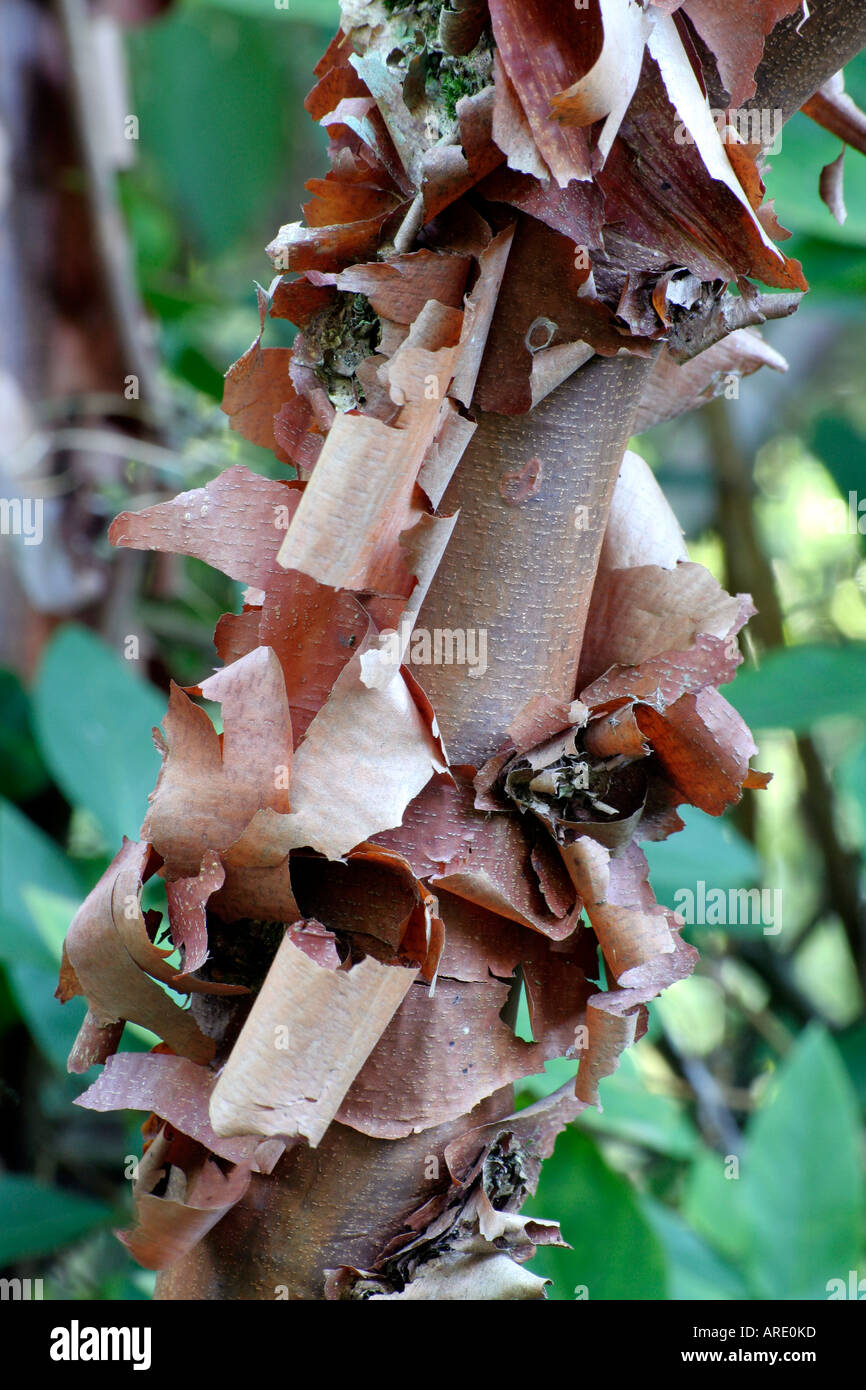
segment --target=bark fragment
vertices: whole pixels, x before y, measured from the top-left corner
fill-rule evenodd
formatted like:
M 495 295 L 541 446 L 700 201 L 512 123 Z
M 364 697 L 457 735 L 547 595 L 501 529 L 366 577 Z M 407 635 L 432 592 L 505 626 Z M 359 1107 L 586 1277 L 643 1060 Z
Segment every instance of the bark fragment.
M 209 1107 L 212 1126 L 218 1135 L 303 1136 L 312 1147 L 317 1147 L 352 1082 L 412 984 L 417 972 L 367 959 L 347 971 L 322 966 L 285 937 L 233 1051 L 214 1088 Z

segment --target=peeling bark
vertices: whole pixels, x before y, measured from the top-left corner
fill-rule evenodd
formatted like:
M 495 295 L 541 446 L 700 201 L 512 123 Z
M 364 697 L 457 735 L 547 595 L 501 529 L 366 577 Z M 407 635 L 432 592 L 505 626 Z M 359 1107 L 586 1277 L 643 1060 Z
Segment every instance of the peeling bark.
M 574 691 L 585 622 L 613 489 L 652 359 L 644 358 L 594 359 L 527 414 L 507 417 L 480 413 L 476 432 L 442 504 L 448 512 L 461 509 L 454 534 L 422 608 L 420 622 L 429 629 L 478 628 L 487 632 L 487 672 L 460 680 L 444 665 L 425 671 L 425 680 L 452 760 L 480 765 L 494 752 L 517 713 L 536 694 L 569 701 Z M 518 506 L 509 505 L 498 486 L 503 475 L 541 454 L 544 474 L 536 493 Z
M 293 782 L 268 784 L 271 750 L 250 772 L 237 825 L 198 790 L 195 848 L 175 861 L 175 814 L 158 846 L 166 877 L 195 881 L 203 852 L 219 851 L 228 876 L 211 903 L 239 925 L 257 903 L 275 904 L 278 928 L 296 910 L 287 855 L 295 854 L 297 910 L 317 922 L 308 960 L 302 956 L 304 921 L 290 926 L 256 1002 L 196 995 L 186 1026 L 215 1046 L 212 1128 L 219 1136 L 276 1135 L 288 1148 L 271 1174 L 233 1169 L 234 1206 L 158 1278 L 160 1299 L 539 1298 L 542 1289 L 519 1266 L 552 1231 L 516 1216 L 558 1129 L 584 1106 L 646 1025 L 646 1001 L 694 967 L 695 951 L 679 942 L 678 921 L 654 902 L 638 840 L 669 835 L 686 800 L 715 814 L 765 778 L 749 770 L 750 733 L 716 690 L 740 660 L 732 640 L 751 609 L 747 597 L 701 593 L 664 500 L 622 459 L 665 340 L 686 340 L 704 314 L 729 331 L 719 287 L 738 279 L 750 310 L 766 317 L 745 276 L 788 288 L 806 283 L 758 216 L 763 190 L 750 152 L 728 153 L 711 124 L 691 64 L 691 44 L 660 0 L 655 26 L 634 25 L 630 69 L 637 95 L 604 103 L 577 68 L 601 60 L 589 30 L 574 31 L 549 71 L 517 36 L 544 37 L 575 21 L 570 0 L 490 5 L 499 51 L 450 111 L 388 68 L 388 6 L 347 3 L 344 13 L 365 32 L 354 64 L 333 44 L 307 107 L 329 125 L 335 178 L 313 181 L 308 227 L 288 223 L 269 248 L 279 268 L 310 272 L 259 300 L 299 319 L 299 345 L 286 360 L 255 343 L 228 376 L 233 427 L 294 457 L 304 484 L 278 555 L 247 536 L 229 563 L 256 561 L 262 588 L 221 625 L 222 654 L 242 671 L 258 669 L 293 597 L 336 614 L 336 594 L 347 593 L 380 629 L 407 615 L 419 630 L 484 633 L 486 667 L 431 663 L 419 688 L 410 672 L 387 673 L 368 636 L 343 639 L 293 755 L 288 717 L 276 747 Z M 866 38 L 866 7 L 825 2 L 799 31 L 790 19 L 769 36 L 753 102 L 794 111 Z M 539 1052 L 498 1025 L 509 978 L 519 963 L 550 1055 L 563 1055 L 580 1016 L 591 1036 L 573 1092 L 513 1117 L 510 1077 Z M 350 393 L 324 369 L 315 338 L 334 295 L 352 290 L 379 304 L 379 342 L 369 333 Z M 339 1061 L 315 1060 L 316 1032 L 299 1006 L 303 1053 L 268 1068 L 269 1041 L 286 989 L 338 1000 Z M 174 1152 L 165 1136 L 169 1197 L 196 1230 L 209 1225 L 216 1196 L 200 1135 Z M 395 763 L 388 703 L 412 714 L 409 746 L 423 753 L 416 779 L 361 798 L 361 815 L 349 817 L 356 773 Z M 212 785 L 222 786 L 240 742 L 227 710 L 223 744 L 207 735 Z M 610 987 L 588 998 L 585 943 L 602 951 Z M 117 537 L 159 537 L 172 505 L 147 521 L 125 518 Z M 667 181 L 676 118 L 697 133 Z M 594 797 L 570 781 L 584 752 L 601 782 Z M 388 994 L 367 1034 L 362 984 Z M 295 669 L 283 648 L 268 658 L 279 690 Z M 664 553 L 645 564 L 634 542 L 642 524 Z M 481 32 L 474 3 L 448 60 Z M 169 745 L 160 788 L 164 802 L 181 767 Z M 430 875 L 431 847 L 448 842 L 450 858 Z M 480 276 L 458 308 L 469 256 Z M 431 984 L 439 966 L 438 995 L 411 981 L 408 964 Z M 352 918 L 357 865 L 368 892 Z M 680 384 L 694 404 L 707 397 L 691 376 Z M 607 116 L 605 140 L 592 145 L 590 123 Z M 647 516 L 622 524 L 636 495 Z M 415 266 L 415 297 L 396 290 Z M 202 548 L 200 517 L 183 543 Z M 439 731 L 455 771 L 444 776 Z M 97 1009 L 100 1043 L 112 1011 Z M 143 970 L 159 969 L 139 939 Z

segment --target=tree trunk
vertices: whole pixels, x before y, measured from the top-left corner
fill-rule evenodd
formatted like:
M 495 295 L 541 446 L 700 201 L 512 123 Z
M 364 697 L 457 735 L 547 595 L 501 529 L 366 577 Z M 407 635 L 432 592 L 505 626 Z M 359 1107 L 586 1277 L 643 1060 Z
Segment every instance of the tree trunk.
M 460 507 L 459 523 L 421 613 L 428 628 L 487 627 L 491 662 L 485 675 L 471 682 L 458 667 L 431 667 L 424 675 L 453 762 L 481 764 L 494 751 L 492 731 L 503 730 L 533 693 L 569 700 L 574 690 L 581 640 L 611 494 L 650 361 L 637 359 L 596 360 L 557 389 L 531 414 L 514 418 L 483 415 L 443 505 L 447 514 Z M 158 1298 L 263 1298 L 322 1299 L 327 1270 L 344 1265 L 365 1268 L 441 1184 L 425 1174 L 445 1175 L 444 1148 L 454 1137 L 512 1112 L 511 1087 L 487 1099 L 463 1119 L 399 1140 L 375 1140 L 335 1123 L 318 1149 L 294 1148 L 270 1177 L 255 1177 L 245 1197 L 188 1256 L 158 1277 Z M 498 487 L 500 475 L 537 454 L 543 455 L 545 477 L 533 503 L 514 508 L 506 503 Z M 490 1046 L 486 1034 L 472 1040 L 480 1058 Z M 592 524 L 585 529 L 574 524 L 586 505 Z M 421 1051 L 427 1044 L 423 1023 L 412 1042 Z
M 321 69 L 321 82 L 308 103 L 316 117 L 324 115 L 335 143 L 334 179 L 319 182 L 319 196 L 332 196 L 337 186 L 349 212 L 325 229 L 314 210 L 309 229 L 283 229 L 274 247 L 289 258 L 278 267 L 302 272 L 324 269 L 326 275 L 306 281 L 303 294 L 327 296 L 335 284 L 342 294 L 366 285 L 372 304 L 381 283 L 370 268 L 375 255 L 400 266 L 410 287 L 418 266 L 429 266 L 422 253 L 409 270 L 400 255 L 412 249 L 459 254 L 475 238 L 482 209 L 492 229 L 535 218 L 551 255 L 533 270 L 538 282 L 522 295 L 562 309 L 562 326 L 552 322 L 537 305 L 526 312 L 561 335 L 557 346 L 572 347 L 589 339 L 597 354 L 525 414 L 493 414 L 478 404 L 470 406 L 476 429 L 440 504 L 443 517 L 428 511 L 419 523 L 432 527 L 460 509 L 452 537 L 430 583 L 418 619 L 425 630 L 474 631 L 485 636 L 487 667 L 467 673 L 462 667 L 433 663 L 423 673 L 424 692 L 434 709 L 453 768 L 480 768 L 504 746 L 514 773 L 553 736 L 576 738 L 578 667 L 620 465 L 652 379 L 660 370 L 673 370 L 671 354 L 660 346 L 665 333 L 658 323 L 699 330 L 718 305 L 718 283 L 751 275 L 755 259 L 772 285 L 789 289 L 803 282 L 792 263 L 777 259 L 753 218 L 742 191 L 709 177 L 700 160 L 707 161 L 706 136 L 700 155 L 687 143 L 671 144 L 675 120 L 695 84 L 687 52 L 695 36 L 690 19 L 678 27 L 668 18 L 658 20 L 666 44 L 644 51 L 642 37 L 636 58 L 641 73 L 634 100 L 645 104 L 624 125 L 605 162 L 596 148 L 591 159 L 584 132 L 613 109 L 587 111 L 565 133 L 547 114 L 539 127 L 538 111 L 531 107 L 535 88 L 529 79 L 520 87 L 540 45 L 515 43 L 515 36 L 550 21 L 544 5 L 523 8 L 515 0 L 490 0 L 498 63 L 496 97 L 504 106 L 492 106 L 490 84 L 456 100 L 458 125 L 424 151 L 413 112 L 424 99 L 412 67 L 403 84 L 395 83 L 375 53 L 365 55 L 360 74 L 376 98 L 378 113 L 361 87 L 342 69 L 345 99 L 336 108 L 325 100 L 338 70 L 339 48 L 332 46 L 332 66 Z M 639 1035 L 645 1019 L 645 1002 L 693 967 L 688 948 L 682 948 L 673 922 L 665 926 L 659 910 L 646 908 L 638 861 L 631 844 L 632 831 L 649 804 L 666 829 L 656 824 L 643 838 L 670 833 L 674 805 L 690 800 L 717 815 L 744 787 L 762 784 L 748 773 L 748 731 L 741 735 L 727 726 L 716 702 L 715 679 L 679 686 L 667 707 L 663 692 L 673 679 L 670 664 L 649 663 L 642 697 L 622 694 L 622 667 L 637 668 L 636 682 L 644 659 L 629 656 L 625 648 L 600 664 L 587 747 L 616 764 L 641 756 L 652 746 L 669 781 L 661 793 L 655 781 L 639 806 L 628 801 L 631 784 L 622 784 L 623 806 L 593 800 L 599 817 L 614 816 L 616 821 L 570 837 L 547 805 L 569 875 L 566 886 L 582 900 L 601 948 L 610 988 L 584 1000 L 590 1043 L 581 1058 L 577 1098 L 563 1097 L 508 1119 L 512 1103 L 511 1085 L 494 1088 L 469 1112 L 403 1137 L 373 1137 L 335 1119 L 316 1148 L 303 1144 L 300 1123 L 294 1143 L 269 1176 L 254 1172 L 245 1193 L 203 1237 L 159 1276 L 157 1297 L 180 1299 L 287 1298 L 317 1300 L 325 1297 L 483 1297 L 479 1293 L 448 1292 L 447 1274 L 423 1285 L 423 1272 L 450 1256 L 458 1291 L 456 1250 L 464 1261 L 461 1271 L 486 1259 L 490 1268 L 501 1258 L 497 1221 L 512 1217 L 536 1178 L 538 1162 L 549 1151 L 557 1125 L 597 1098 L 597 1079 L 610 1073 L 627 1043 Z M 393 444 L 392 405 L 400 398 L 403 451 L 410 452 L 436 408 L 424 413 L 419 381 L 437 383 L 448 353 L 466 347 L 467 338 L 448 337 L 457 309 L 434 298 L 432 319 L 422 312 L 400 318 L 401 307 L 390 298 L 392 361 L 403 351 L 400 383 L 391 382 L 390 404 L 376 395 L 389 349 L 382 349 L 378 379 L 368 370 L 364 411 L 334 418 L 325 393 L 312 377 L 296 342 L 292 381 L 298 393 L 277 417 L 276 442 L 291 453 L 302 436 L 301 475 L 309 478 L 282 550 L 281 562 L 319 585 L 309 602 L 325 603 L 324 590 L 353 591 L 379 619 L 401 610 L 395 606 L 397 564 L 389 552 L 391 587 L 338 577 L 340 545 L 332 544 L 333 555 L 310 541 L 302 563 L 297 530 L 314 520 L 323 496 L 347 528 L 364 512 L 366 480 Z M 798 33 L 795 15 L 769 38 L 753 101 L 789 115 L 866 41 L 866 5 L 835 2 L 812 5 L 812 15 Z M 585 956 L 577 966 L 580 941 L 586 945 L 591 935 L 567 920 L 564 907 L 550 931 L 541 962 L 521 916 L 497 882 L 497 892 L 485 900 L 467 897 L 474 910 L 486 913 L 481 926 L 490 931 L 491 912 L 498 912 L 498 931 L 522 934 L 517 957 L 535 1001 L 559 968 L 559 987 L 580 977 L 582 985 L 596 977 Z M 667 559 L 649 558 L 662 545 L 652 526 L 670 525 L 657 499 L 642 518 L 618 516 L 630 537 L 631 559 L 608 557 L 605 582 L 639 585 L 647 567 L 656 577 L 645 581 L 669 586 L 691 571 L 676 568 L 680 537 L 671 538 Z M 430 994 L 418 1003 L 420 985 L 411 985 L 417 1022 L 383 1033 L 373 1055 L 391 1085 L 399 1091 L 403 1070 L 422 1058 L 428 1075 L 436 1078 L 437 1049 L 442 1043 Z M 264 358 L 257 343 L 231 373 L 227 405 L 238 426 L 263 443 L 277 402 L 286 397 L 264 391 L 258 406 L 255 385 L 273 363 L 285 379 L 283 359 Z M 358 142 L 375 130 L 379 114 L 394 144 L 381 140 L 377 147 L 387 178 L 387 198 L 400 199 L 402 225 L 395 226 L 392 202 L 372 233 L 369 228 L 380 205 L 363 180 L 373 176 L 359 163 Z M 556 253 L 567 233 L 571 245 L 567 257 L 585 250 L 574 228 L 583 219 L 599 231 L 606 216 L 604 246 L 594 243 L 593 279 L 580 281 L 580 294 L 564 283 Z M 314 838 L 280 842 L 274 825 L 288 824 L 288 804 L 259 800 L 262 815 L 273 836 L 269 859 L 252 863 L 257 873 L 276 869 L 280 847 L 321 849 Z M 338 512 L 345 482 L 334 442 L 359 435 L 364 446 L 355 454 L 357 506 Z M 501 1045 L 480 1025 L 461 1043 L 464 1075 L 489 1065 L 491 1050 Z M 501 1274 L 473 1287 L 492 1289 L 486 1297 L 517 1298 L 542 1296 L 531 1281 Z M 709 704 L 721 723 L 710 720 L 713 747 L 696 775 L 692 740 L 701 708 Z M 447 936 L 453 925 L 456 940 L 464 930 L 447 875 L 417 874 L 435 889 L 437 877 L 446 877 L 439 908 Z M 553 181 L 520 173 L 544 149 L 551 168 L 567 151 L 573 177 Z M 513 805 L 493 803 L 508 816 L 533 864 L 541 863 L 549 842 L 533 841 Z M 550 906 L 565 894 L 562 863 L 557 870 L 539 868 L 535 892 Z M 449 70 L 442 56 L 464 52 L 447 27 L 452 11 L 442 11 L 436 38 L 440 74 Z M 503 370 L 509 382 L 534 326 L 515 315 L 517 324 L 511 356 L 505 353 Z M 690 643 L 699 633 L 718 663 L 738 625 L 705 633 L 696 620 Z M 626 641 L 615 617 L 614 589 L 605 590 L 603 605 L 592 610 L 599 625 L 611 624 L 611 640 Z M 220 1033 L 211 1025 L 222 1006 L 194 995 L 192 1016 L 201 1022 L 203 1034 Z M 471 2 L 455 13 L 473 32 L 470 51 L 482 29 L 486 7 Z M 628 620 L 639 630 L 659 616 L 640 589 Z M 501 989 L 506 965 L 491 965 L 488 979 L 468 974 L 466 988 Z M 224 862 L 249 870 L 247 833 L 231 842 Z M 414 1263 L 406 1262 L 405 1236 L 410 1225 L 430 1246 Z M 377 904 L 368 901 L 368 911 L 359 925 L 366 949 L 382 952 L 371 925 Z M 464 813 L 480 835 L 489 824 L 503 825 L 502 815 L 483 816 L 476 800 Z M 670 288 L 694 282 L 684 313 L 666 300 Z M 192 881 L 200 861 L 178 861 L 166 878 Z M 529 709 L 545 711 L 522 742 L 515 723 Z M 382 533 L 401 533 L 396 503 L 382 513 Z M 310 353 L 315 344 L 308 310 L 302 306 L 303 352 Z M 440 1000 L 448 992 L 460 996 L 457 977 L 439 979 Z M 295 749 L 295 770 L 312 747 L 312 734 Z M 505 796 L 494 776 L 476 792 Z M 628 755 L 619 756 L 630 718 L 634 742 Z M 648 653 L 653 658 L 683 651 L 671 642 Z M 274 312 L 281 296 L 298 294 L 298 281 L 274 293 Z M 502 169 L 501 145 L 511 143 L 511 169 Z M 445 213 L 454 213 L 455 187 L 467 194 L 450 223 Z M 487 1169 L 493 1154 L 505 1175 L 496 1180 Z M 251 620 L 252 604 L 231 629 L 237 642 L 241 623 Z M 492 331 L 506 335 L 514 325 L 494 318 Z M 233 745 L 229 732 L 218 755 L 228 762 Z M 164 537 L 137 543 L 151 548 L 170 548 Z M 149 837 L 166 860 L 152 817 Z M 512 1267 L 525 1258 L 527 1241 L 519 1245 Z M 716 206 L 705 200 L 729 196 L 739 200 Z M 166 771 L 179 735 L 169 737 Z M 515 89 L 522 90 L 523 113 L 516 111 Z M 493 141 L 501 142 L 499 155 L 487 135 L 492 116 Z M 248 1132 L 222 1128 L 213 1120 L 218 1135 Z M 346 251 L 347 226 L 358 243 Z M 551 39 L 550 62 L 555 63 L 558 38 Z M 387 960 L 395 968 L 411 963 L 403 957 Z M 515 190 L 514 172 L 530 181 Z M 505 184 L 484 182 L 505 172 Z M 314 469 L 308 451 L 321 449 Z M 563 7 L 564 21 L 571 24 L 571 7 Z M 675 708 L 685 723 L 669 722 Z M 665 944 L 649 942 L 661 930 Z M 531 769 L 548 769 L 542 757 Z M 250 648 L 232 648 L 233 659 Z M 741 178 L 756 178 L 754 165 Z M 412 956 L 416 969 L 425 951 Z M 252 423 L 243 413 L 260 411 Z M 515 390 L 527 384 L 514 375 Z M 554 99 L 573 102 L 564 91 Z M 449 866 L 454 850 L 441 856 Z M 573 74 L 574 52 L 566 53 Z M 455 1210 L 451 1225 L 440 1224 Z M 670 162 L 682 159 L 678 174 Z

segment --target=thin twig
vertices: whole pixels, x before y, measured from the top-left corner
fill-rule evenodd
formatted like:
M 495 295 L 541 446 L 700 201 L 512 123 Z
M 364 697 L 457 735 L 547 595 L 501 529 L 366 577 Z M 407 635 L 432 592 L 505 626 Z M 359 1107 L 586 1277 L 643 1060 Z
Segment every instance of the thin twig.
M 424 214 L 424 194 L 420 191 L 415 196 L 403 220 L 394 237 L 393 248 L 395 253 L 402 254 L 409 250 L 423 224 Z
M 664 1036 L 657 1044 L 662 1052 L 666 1053 L 669 1061 L 681 1072 L 688 1084 L 696 1102 L 697 1114 L 701 1129 L 707 1141 L 727 1154 L 739 1154 L 742 1147 L 742 1134 L 729 1107 L 724 1088 L 703 1061 L 681 1049 L 669 1031 L 665 1029 Z
M 703 963 L 703 972 L 716 981 L 726 997 L 752 1027 L 778 1055 L 783 1056 L 790 1050 L 794 1041 L 793 1035 L 777 1017 L 767 1008 L 753 1008 L 726 981 L 720 965 L 705 956 Z
M 771 564 L 765 553 L 756 526 L 753 505 L 754 486 L 750 468 L 733 433 L 728 403 L 718 397 L 706 406 L 701 416 L 707 429 L 718 488 L 719 525 L 725 557 L 727 583 L 732 592 L 750 592 L 758 610 L 750 625 L 763 650 L 785 646 L 784 616 Z M 845 847 L 838 832 L 835 794 L 831 777 L 814 736 L 802 732 L 796 739 L 797 752 L 803 770 L 806 790 L 801 800 L 802 813 L 823 859 L 826 884 L 831 888 L 834 908 L 841 919 L 861 984 L 866 989 L 866 904 L 860 887 L 860 857 Z
M 54 431 L 35 432 L 18 454 L 19 465 L 23 459 L 27 473 L 52 454 L 67 450 L 114 455 L 133 460 L 162 474 L 183 481 L 189 477 L 191 461 L 163 446 L 112 429 L 71 427 Z M 32 479 L 28 484 L 31 491 L 41 488 L 54 492 L 62 490 L 56 486 L 63 475 L 57 475 L 49 479 Z M 198 454 L 194 461 L 196 465 L 211 463 L 220 467 L 224 462 L 224 455 L 215 451 L 211 454 Z
M 124 358 L 124 376 L 132 374 L 138 377 L 141 394 L 159 417 L 161 397 L 153 354 L 145 337 L 144 318 L 133 271 L 126 229 L 118 201 L 114 176 L 105 156 L 105 144 L 101 124 L 104 117 L 99 105 L 90 17 L 86 0 L 59 0 L 58 7 L 69 55 L 70 83 L 95 244 L 102 268 L 103 279 Z
M 673 328 L 668 345 L 671 356 L 680 363 L 688 361 L 735 331 L 762 324 L 769 320 L 786 317 L 795 312 L 803 296 L 801 292 L 786 292 L 771 294 L 752 292 L 736 297 L 727 293 L 718 299 L 710 299 L 702 309 L 682 316 Z

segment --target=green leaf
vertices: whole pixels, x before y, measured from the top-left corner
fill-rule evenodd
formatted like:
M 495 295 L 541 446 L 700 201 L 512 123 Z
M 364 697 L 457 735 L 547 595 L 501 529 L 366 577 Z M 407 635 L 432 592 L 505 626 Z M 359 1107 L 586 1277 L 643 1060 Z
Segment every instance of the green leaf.
M 642 845 L 650 866 L 650 882 L 658 901 L 672 908 L 680 906 L 676 896 L 685 890 L 697 896 L 698 881 L 702 880 L 708 890 L 746 887 L 760 882 L 761 862 L 753 848 L 728 821 L 710 816 L 692 807 L 683 807 L 680 813 L 687 827 L 664 841 Z M 738 935 L 761 934 L 762 926 L 744 924 L 723 928 Z
M 22 964 L 6 966 L 10 988 L 33 1041 L 47 1061 L 62 1073 L 66 1071 L 67 1059 L 86 1014 L 86 1001 L 79 996 L 62 1005 L 56 998 L 57 969 L 48 970 Z M 81 1088 L 89 1083 L 82 1077 Z
M 56 894 L 36 884 L 26 884 L 22 890 L 22 896 L 39 935 L 57 965 L 61 962 L 63 943 L 69 926 L 80 904 L 80 900 Z
M 135 675 L 131 664 L 86 629 L 72 625 L 62 628 L 45 650 L 34 693 L 35 720 L 42 749 L 54 776 L 70 803 L 83 806 L 95 816 L 111 848 L 119 847 L 124 834 L 135 840 L 147 809 L 147 799 L 158 775 L 160 760 L 148 734 L 165 717 L 166 698 Z
M 832 305 L 839 319 L 856 314 L 859 308 L 856 297 L 866 293 L 866 265 L 862 244 L 843 245 L 834 239 L 831 231 L 830 235 L 796 235 L 784 246 L 787 256 L 802 262 L 811 291 L 810 299 L 818 302 L 820 297 L 827 301 L 831 297 L 845 297 L 843 302 Z
M 209 357 L 202 352 L 194 345 L 183 343 L 170 355 L 171 365 L 174 371 L 196 389 L 211 397 L 221 403 L 225 386 L 224 375 Z
M 311 22 L 332 28 L 339 24 L 340 14 L 338 0 L 190 0 L 191 6 L 228 11 L 237 15 L 276 20 L 283 23 L 294 21 Z
M 704 1148 L 691 1170 L 686 1183 L 682 1207 L 682 1216 L 694 1230 L 738 1267 L 749 1241 L 749 1224 L 743 1208 L 739 1168 L 733 1161 L 734 1156 L 725 1156 Z
M 648 1090 L 645 1077 L 630 1052 L 622 1054 L 618 1070 L 601 1081 L 599 1092 L 602 1110 L 587 1109 L 580 1117 L 579 1125 L 587 1130 L 616 1137 L 677 1159 L 688 1159 L 694 1154 L 699 1142 L 698 1135 L 682 1104 L 673 1098 Z
M 860 818 L 859 834 L 861 845 L 866 841 L 866 744 L 862 744 L 850 753 L 840 764 L 838 770 L 838 780 L 841 788 L 855 803 L 859 810 Z
M 8 802 L 0 800 L 0 959 L 12 965 L 25 964 L 55 973 L 59 962 L 60 918 L 68 911 L 64 932 L 84 895 L 83 884 L 58 846 L 25 816 Z
M 314 37 L 320 47 L 325 34 L 303 35 L 287 11 L 249 5 L 242 10 L 198 4 L 175 7 L 161 22 L 129 35 L 135 111 L 140 120 L 142 168 L 134 177 L 154 183 L 167 205 L 179 212 L 195 253 L 207 261 L 234 246 L 246 231 L 271 225 L 275 189 L 281 186 L 296 137 L 285 122 L 292 109 L 292 73 L 297 69 L 291 53 Z M 327 21 L 335 30 L 340 17 L 335 3 Z M 287 219 L 300 215 L 287 205 Z
M 846 1277 L 859 1260 L 864 1209 L 864 1186 L 858 1111 L 853 1088 L 837 1052 L 825 1030 L 812 1024 L 799 1040 L 780 1069 L 776 1093 L 750 1124 L 747 1151 L 741 1168 L 742 1203 L 751 1234 L 745 1267 L 759 1297 L 772 1299 L 824 1299 L 829 1279 Z
M 547 1297 L 562 1301 L 574 1298 L 576 1289 L 586 1289 L 589 1300 L 663 1299 L 666 1295 L 665 1263 L 661 1245 L 646 1219 L 630 1181 L 607 1166 L 592 1138 L 568 1126 L 558 1138 L 554 1154 L 544 1163 L 537 1193 L 523 1210 L 537 1216 L 561 1220 L 563 1236 L 573 1248 L 567 1251 L 542 1246 L 530 1265 L 532 1271 L 555 1281 Z
M 0 1267 L 5 1267 L 19 1260 L 51 1253 L 69 1244 L 110 1219 L 111 1211 L 105 1205 L 21 1175 L 7 1173 L 0 1176 Z
M 19 1022 L 21 1017 L 9 983 L 6 970 L 0 967 L 0 1037 Z
M 797 232 L 809 232 L 833 241 L 842 247 L 848 245 L 863 245 L 866 240 L 866 183 L 860 178 L 853 151 L 846 156 L 845 199 L 848 215 L 843 225 L 838 224 L 819 197 L 818 181 L 822 167 L 837 157 L 843 147 L 839 138 L 819 126 L 802 113 L 796 113 L 783 129 L 778 153 L 771 154 L 763 176 L 767 186 L 767 198 L 776 199 L 776 211 L 783 225 Z M 846 88 L 853 94 L 863 89 L 864 69 L 862 55 L 845 67 Z
M 566 1058 L 557 1058 L 545 1062 L 545 1072 L 523 1078 L 519 1084 L 524 1104 L 529 1104 L 550 1094 L 568 1081 L 575 1078 L 578 1066 L 577 1061 Z
M 661 1243 L 665 1253 L 668 1269 L 668 1297 L 672 1300 L 718 1300 L 745 1299 L 750 1296 L 738 1272 L 674 1212 L 655 1200 L 645 1197 L 642 1202 L 642 1209 Z
M 67 1057 L 87 1010 L 83 999 L 74 999 L 62 1007 L 55 997 L 62 939 L 86 891 L 80 878 L 56 844 L 10 803 L 0 800 L 0 959 L 5 963 L 8 988 L 33 1040 L 45 1058 L 60 1071 L 65 1073 Z
M 11 671 L 0 668 L 0 795 L 14 801 L 24 801 L 34 796 L 44 788 L 48 781 L 48 774 L 34 738 L 29 696 L 16 675 Z
M 770 652 L 762 656 L 760 668 L 741 671 L 736 680 L 726 692 L 726 696 L 753 729 L 791 728 L 796 733 L 809 732 L 817 721 L 832 716 L 866 717 L 866 642 L 845 646 L 803 645 Z
M 649 1090 L 633 1049 L 622 1055 L 617 1071 L 602 1080 L 600 1091 L 602 1110 L 586 1109 L 576 1123 L 581 1129 L 622 1139 L 627 1142 L 673 1158 L 686 1159 L 692 1156 L 698 1143 L 698 1136 L 681 1103 L 672 1098 Z M 527 1093 L 526 1103 L 543 1098 L 576 1076 L 578 1062 L 562 1058 L 545 1063 L 545 1073 L 523 1079 L 520 1084 L 521 1091 Z
M 835 481 L 847 510 L 849 492 L 859 493 L 866 470 L 866 438 L 844 417 L 837 413 L 821 415 L 813 426 L 810 444 Z M 855 529 L 860 534 L 858 525 L 860 514 L 856 512 Z M 866 531 L 866 518 L 862 523 Z
M 7 974 L 13 996 L 34 1042 L 45 1057 L 61 1072 L 65 1072 L 67 1058 L 85 1014 L 86 1007 L 84 999 L 73 999 L 62 1005 L 55 997 L 63 940 L 80 903 L 81 894 L 76 898 L 57 895 L 32 882 L 20 884 L 21 897 L 26 907 L 30 926 L 45 952 L 39 963 L 25 963 L 20 952 L 7 959 Z M 3 919 L 0 917 L 0 945 L 7 946 Z M 31 940 L 30 931 L 23 938 Z
M 859 1022 L 835 1035 L 835 1041 L 847 1069 L 861 1106 L 866 1107 L 866 1022 Z
M 40 1052 L 59 1070 L 65 1073 L 67 1057 L 86 1013 L 85 1001 L 78 997 L 62 1005 L 54 998 L 64 935 L 88 888 L 55 843 L 16 808 L 0 799 L 0 959 L 5 965 L 8 986 L 16 1006 Z M 124 1035 L 124 1046 L 133 1050 L 148 1050 L 158 1039 L 137 1025 L 128 1023 Z

